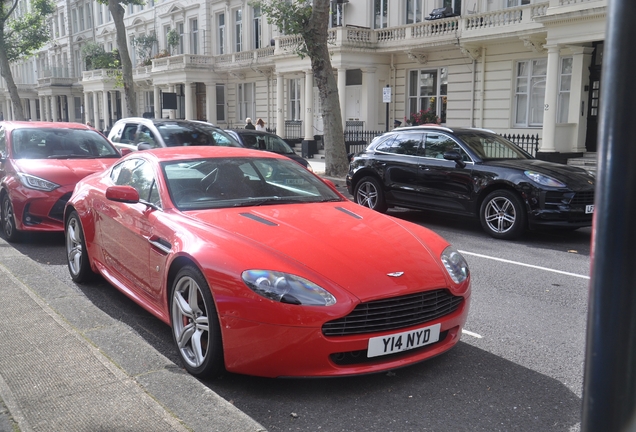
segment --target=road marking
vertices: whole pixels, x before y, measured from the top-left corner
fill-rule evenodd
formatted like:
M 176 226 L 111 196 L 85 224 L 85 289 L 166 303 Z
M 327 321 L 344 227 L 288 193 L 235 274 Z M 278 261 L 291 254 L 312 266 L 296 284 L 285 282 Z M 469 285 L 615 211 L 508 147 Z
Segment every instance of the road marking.
M 482 338 L 482 336 L 476 333 L 468 331 L 469 330 L 462 329 L 462 333 L 476 338 Z
M 506 263 L 518 265 L 551 272 L 557 273 L 570 276 L 586 279 L 590 280 L 589 276 L 568 272 L 553 269 L 534 265 L 513 261 L 494 257 L 475 253 L 460 250 L 459 252 L 466 255 L 470 255 L 474 256 Z

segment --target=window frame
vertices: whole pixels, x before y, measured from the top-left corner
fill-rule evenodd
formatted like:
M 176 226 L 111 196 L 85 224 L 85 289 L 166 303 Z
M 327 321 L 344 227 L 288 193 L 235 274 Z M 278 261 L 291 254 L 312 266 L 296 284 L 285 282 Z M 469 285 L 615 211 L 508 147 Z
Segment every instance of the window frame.
M 515 82 L 513 103 L 514 101 L 512 124 L 516 127 L 539 128 L 543 127 L 543 117 L 545 98 L 545 85 L 547 77 L 547 58 L 535 58 L 537 59 L 519 60 L 515 62 Z M 524 120 L 519 122 L 521 113 L 519 109 L 523 101 L 519 99 L 524 99 Z M 534 91 L 540 87 L 543 83 L 543 93 L 539 99 L 537 99 L 538 94 Z M 526 72 L 521 77 L 520 73 L 522 65 L 525 65 Z M 536 121 L 532 121 L 533 113 L 535 109 L 539 115 L 537 115 Z M 540 68 L 539 68 L 542 63 L 543 74 L 534 71 Z M 521 92 L 520 88 L 524 88 L 524 80 L 526 90 Z M 534 100 L 538 101 L 533 104 Z
M 446 123 L 447 117 L 448 75 L 448 67 L 439 67 L 437 68 L 421 68 L 409 70 L 407 76 L 407 87 L 405 113 L 407 118 L 421 110 L 430 109 L 430 105 L 434 103 L 434 111 L 442 124 Z M 422 74 L 434 74 L 434 86 L 433 93 L 422 95 Z M 416 80 L 417 85 L 415 89 L 412 87 L 413 82 L 411 77 L 414 72 L 418 73 Z M 427 99 L 429 100 L 429 108 L 424 108 L 423 101 Z M 431 99 L 435 99 L 431 104 Z

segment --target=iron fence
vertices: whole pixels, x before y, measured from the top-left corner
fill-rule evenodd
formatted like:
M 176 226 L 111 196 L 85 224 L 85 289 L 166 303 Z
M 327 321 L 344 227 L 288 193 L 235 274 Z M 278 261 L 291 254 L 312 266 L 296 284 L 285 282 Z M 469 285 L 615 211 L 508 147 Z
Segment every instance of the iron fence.
M 529 153 L 535 158 L 539 148 L 539 141 L 540 139 L 538 134 L 534 135 L 526 134 L 528 135 L 518 134 L 501 134 L 502 137 L 512 142 L 524 150 Z

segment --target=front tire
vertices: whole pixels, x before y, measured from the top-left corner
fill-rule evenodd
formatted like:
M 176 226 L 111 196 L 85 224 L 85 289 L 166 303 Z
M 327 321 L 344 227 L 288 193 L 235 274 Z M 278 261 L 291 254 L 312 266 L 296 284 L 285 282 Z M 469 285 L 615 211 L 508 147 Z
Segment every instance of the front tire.
M 172 286 L 170 311 L 173 336 L 181 358 L 187 371 L 194 376 L 201 378 L 209 378 L 219 374 L 224 370 L 221 332 L 218 317 L 210 289 L 203 275 L 196 267 L 189 265 L 182 268 L 178 273 Z
M 370 176 L 368 176 L 361 179 L 357 184 L 354 191 L 354 198 L 356 203 L 377 211 L 380 212 L 385 212 L 387 208 L 382 187 L 378 180 Z
M 1 211 L 1 227 L 4 235 L 7 241 L 12 242 L 17 242 L 20 238 L 20 233 L 17 229 L 15 221 L 15 216 L 10 198 L 7 192 L 2 196 Z
M 68 267 L 72 280 L 77 283 L 83 283 L 94 279 L 95 275 L 90 266 L 83 230 L 78 213 L 72 210 L 66 221 L 65 228 L 65 243 Z
M 524 206 L 520 199 L 513 193 L 506 190 L 498 190 L 489 194 L 482 203 L 480 210 L 480 219 L 483 229 L 494 238 L 510 240 L 519 237 L 525 230 L 526 226 L 527 214 Z

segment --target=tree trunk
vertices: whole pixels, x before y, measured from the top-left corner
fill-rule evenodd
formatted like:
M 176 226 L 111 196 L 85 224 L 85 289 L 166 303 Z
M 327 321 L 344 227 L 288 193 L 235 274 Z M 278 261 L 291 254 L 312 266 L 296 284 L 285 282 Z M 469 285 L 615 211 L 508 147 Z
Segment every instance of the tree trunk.
M 0 75 L 5 79 L 12 103 L 13 109 L 13 120 L 23 121 L 26 120 L 24 114 L 22 105 L 17 88 L 13 79 L 12 73 L 10 68 L 10 64 L 7 57 L 6 50 L 0 50 Z M 0 28 L 0 46 L 4 46 L 4 29 Z M 7 113 L 4 117 L 8 119 L 9 113 Z
M 323 107 L 324 121 L 325 169 L 325 175 L 344 178 L 348 171 L 348 162 L 344 140 L 344 133 L 342 121 L 342 114 L 339 99 L 337 83 L 334 76 L 327 43 L 327 39 L 329 12 L 329 0 L 314 0 L 312 14 L 304 38 L 311 62 L 312 69 L 318 88 Z
M 116 0 L 108 0 L 108 7 L 113 19 L 116 29 L 116 39 L 122 67 L 122 74 L 125 98 L 127 107 L 127 117 L 137 117 L 137 102 L 132 71 L 132 63 L 130 57 L 127 43 L 126 32 L 124 21 L 125 8 Z

